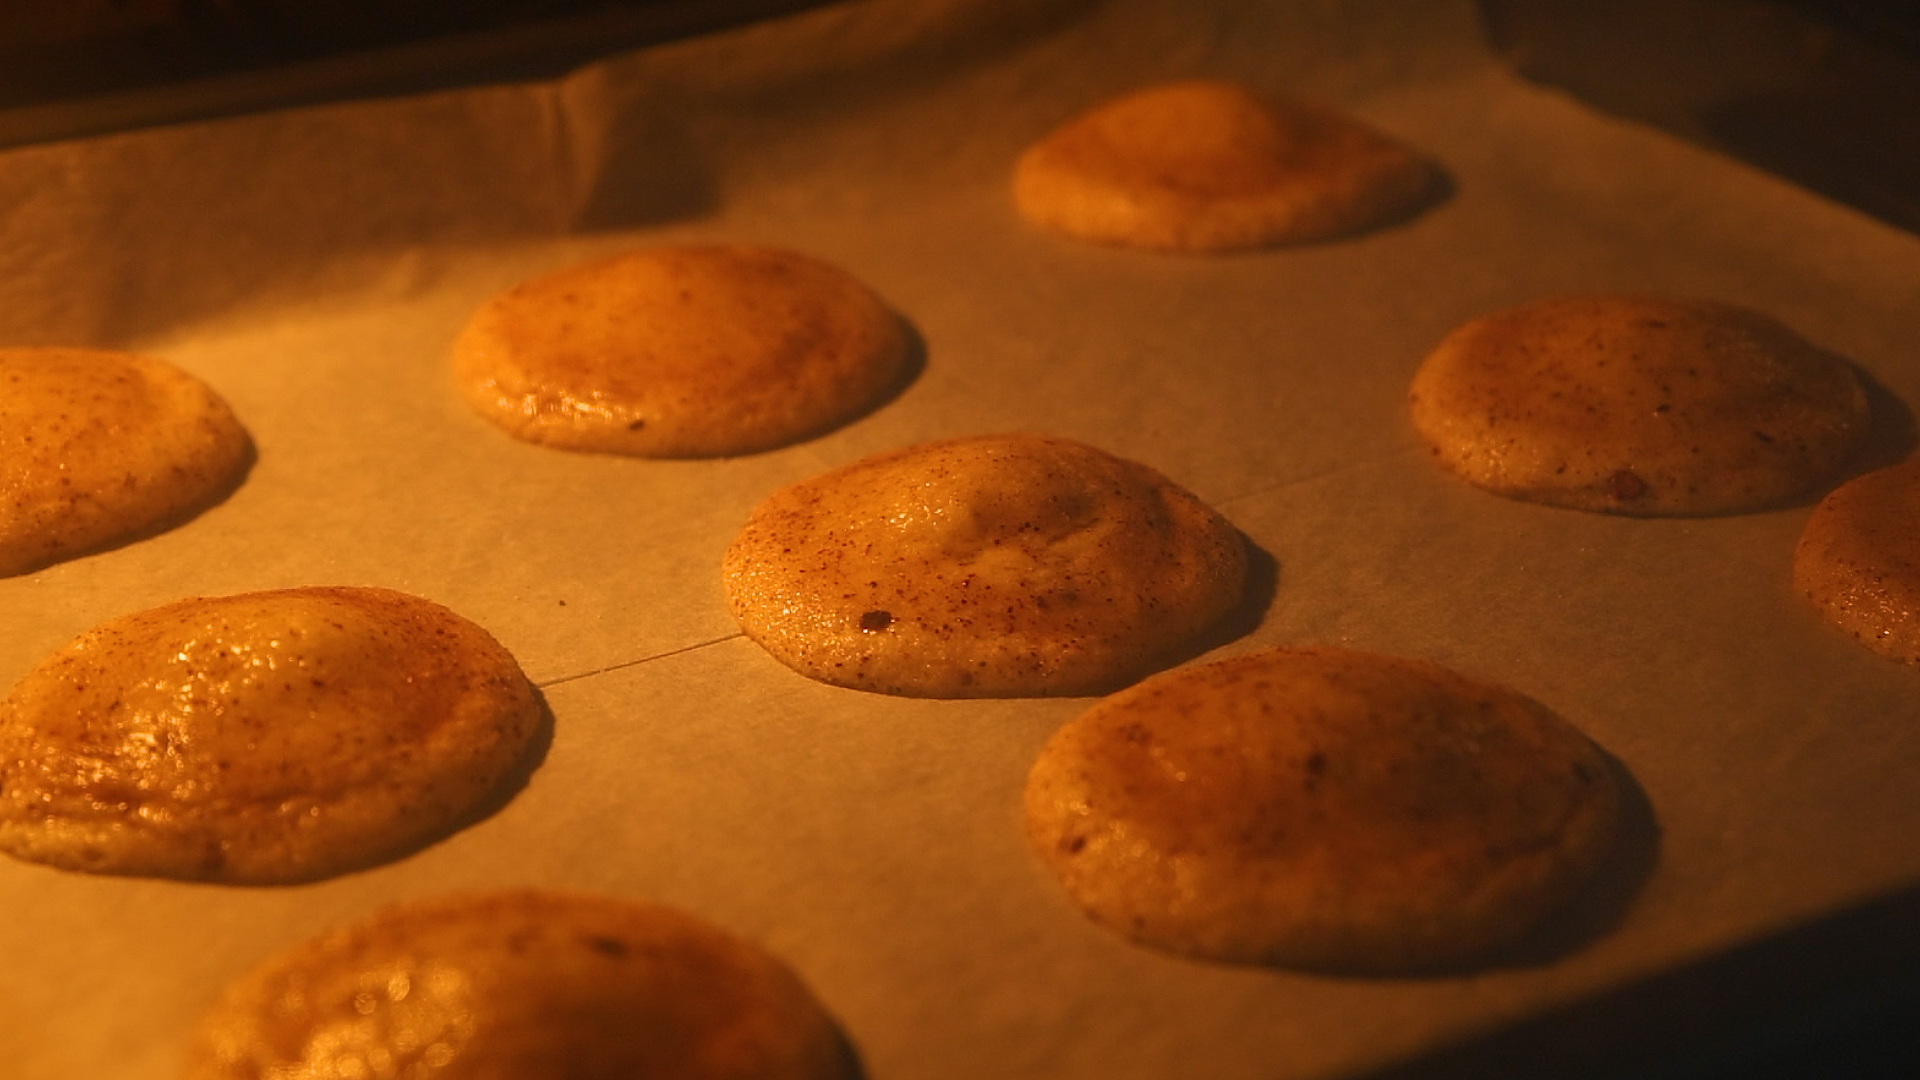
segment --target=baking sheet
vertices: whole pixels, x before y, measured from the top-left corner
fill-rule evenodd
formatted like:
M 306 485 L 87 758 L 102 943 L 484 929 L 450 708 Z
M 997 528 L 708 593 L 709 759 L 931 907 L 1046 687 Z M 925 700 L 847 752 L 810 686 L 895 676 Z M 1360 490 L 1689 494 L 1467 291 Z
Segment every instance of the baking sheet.
M 797 968 L 841 1021 L 874 1078 L 1352 1076 L 1920 880 L 1918 677 L 1827 630 L 1786 584 L 1791 549 L 1808 507 L 1704 520 L 1638 521 L 1509 503 L 1435 472 L 1404 419 L 1404 387 L 1425 350 L 1463 319 L 1547 294 L 1595 290 L 1667 291 L 1748 303 L 1855 361 L 1897 400 L 1920 401 L 1920 241 L 1745 167 L 1519 82 L 1491 60 L 1468 2 L 868 0 L 603 62 L 568 79 L 264 115 L 0 153 L 0 340 L 142 348 L 196 372 L 225 394 L 257 440 L 259 463 L 233 497 L 173 532 L 0 583 L 0 682 L 98 621 L 181 597 L 316 583 L 387 585 L 436 599 L 486 626 L 519 656 L 555 715 L 552 743 L 526 788 L 488 819 L 404 861 L 305 887 L 249 889 L 76 875 L 0 860 L 0 1077 L 171 1076 L 186 1028 L 224 981 L 289 943 L 398 899 L 511 883 L 587 888 L 676 904 L 768 945 Z M 718 558 L 753 504 L 779 486 L 882 449 L 942 436 L 1023 428 L 1079 438 L 1156 466 L 1223 510 L 1277 564 L 1275 598 L 1256 629 L 1220 654 L 1285 643 L 1333 643 L 1430 658 L 1536 696 L 1593 735 L 1637 780 L 1648 817 L 1614 875 L 1556 937 L 1504 967 L 1442 979 L 1342 979 L 1194 963 L 1133 947 L 1081 919 L 1022 846 L 1017 794 L 1037 746 L 1086 700 L 923 702 L 843 691 L 794 676 L 736 633 L 718 582 Z M 842 430 L 788 450 L 716 462 L 659 462 L 561 453 L 511 441 L 465 409 L 445 373 L 446 347 L 473 307 L 515 280 L 587 257 L 658 242 L 782 243 L 842 264 L 898 307 L 924 343 L 924 371 L 895 402 Z M 1146 82 L 1201 73 L 1331 101 L 1434 154 L 1451 174 L 1452 196 L 1413 222 L 1347 241 L 1220 258 L 1171 257 L 1082 246 L 1023 227 L 1005 190 L 1017 150 L 1079 107 Z M 1902 455 L 1911 439 L 1896 408 L 1875 453 Z

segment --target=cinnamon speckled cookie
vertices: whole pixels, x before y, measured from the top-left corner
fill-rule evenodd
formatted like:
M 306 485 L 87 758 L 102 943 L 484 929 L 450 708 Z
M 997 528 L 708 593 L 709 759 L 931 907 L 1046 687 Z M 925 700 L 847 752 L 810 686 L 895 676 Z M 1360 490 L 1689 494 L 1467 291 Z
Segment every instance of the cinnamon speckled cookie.
M 1572 727 L 1530 699 L 1424 662 L 1329 648 L 1271 649 L 1162 674 L 1107 699 L 1055 733 L 1031 770 L 1025 794 L 1027 828 L 1034 850 L 1091 918 L 1142 944 L 1200 958 L 1334 971 L 1394 973 L 1471 963 L 1520 940 L 1591 878 L 1614 843 L 1622 803 L 1617 781 L 1600 752 Z
M 753 246 L 689 246 L 650 249 L 575 266 L 522 284 L 483 305 L 454 344 L 452 364 L 462 392 L 481 414 L 519 438 L 565 449 L 658 457 L 708 457 L 755 452 L 793 443 L 845 423 L 866 410 L 902 378 L 908 357 L 903 323 L 865 286 L 834 266 L 794 252 Z
M 1794 584 L 1829 620 L 1872 650 L 1905 663 L 1920 664 L 1920 462 L 1911 461 L 1855 478 L 1830 493 L 1810 515 L 1796 549 L 1793 568 Z
M 760 949 L 672 909 L 594 896 L 519 890 L 436 899 L 397 906 L 296 946 L 234 983 L 200 1022 L 191 1044 L 184 1080 L 260 1080 L 267 1077 L 431 1077 L 435 1080 L 514 1080 L 550 1077 L 575 1080 L 852 1080 L 859 1075 L 852 1053 L 827 1014 L 786 966 Z
M 218 500 L 238 484 L 252 455 L 250 439 L 225 402 L 207 386 L 163 361 L 130 353 L 74 348 L 0 348 L 0 576 L 18 574 L 160 528 Z
M 1412 422 L 1443 466 L 1469 482 L 1508 497 L 1572 508 L 1632 515 L 1704 515 L 1761 509 L 1801 495 L 1828 478 L 1860 449 L 1869 430 L 1869 409 L 1863 386 L 1849 365 L 1765 316 L 1732 305 L 1629 295 L 1547 299 L 1472 320 L 1447 336 L 1418 369 L 1409 392 Z
M 1068 440 L 1026 434 L 935 441 L 875 456 L 780 491 L 759 505 L 725 556 L 723 574 L 733 613 L 747 634 L 785 664 L 810 677 L 842 686 L 909 696 L 952 697 L 1067 695 L 1099 692 L 1140 675 L 1190 644 L 1238 603 L 1246 586 L 1247 550 L 1237 530 L 1191 494 L 1147 467 Z
M 27 674 L 0 704 L 0 851 L 69 870 L 253 884 L 311 881 L 394 857 L 453 828 L 496 791 L 527 752 L 541 716 L 534 692 L 511 655 L 482 629 L 429 601 L 382 589 L 313 587 L 182 601 L 107 622 L 82 635 Z
M 1360 123 L 1324 107 L 1295 102 L 1267 102 L 1236 84 L 1198 79 L 1139 90 L 1099 106 L 1059 127 L 1025 152 L 1016 163 L 1013 192 L 1017 210 L 1033 224 L 1083 240 L 1140 248 L 1179 251 L 1221 251 L 1318 240 L 1377 227 L 1413 211 L 1437 189 L 1438 171 L 1427 159 Z

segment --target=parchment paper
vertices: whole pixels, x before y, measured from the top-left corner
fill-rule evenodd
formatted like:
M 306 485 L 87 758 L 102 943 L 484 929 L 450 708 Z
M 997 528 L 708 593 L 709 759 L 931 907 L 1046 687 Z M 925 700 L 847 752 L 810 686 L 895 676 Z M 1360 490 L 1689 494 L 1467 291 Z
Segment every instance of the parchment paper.
M 178 598 L 314 583 L 390 585 L 440 601 L 487 627 L 518 655 L 552 708 L 553 740 L 524 790 L 490 817 L 403 861 L 307 887 L 250 889 L 77 875 L 0 859 L 0 1077 L 169 1077 L 187 1027 L 225 981 L 295 940 L 400 899 L 510 883 L 591 889 L 675 904 L 763 943 L 790 961 L 842 1022 L 874 1078 L 1351 1076 L 1920 880 L 1920 673 L 1877 658 L 1825 626 L 1787 585 L 1790 551 L 1808 507 L 1703 520 L 1639 521 L 1509 503 L 1433 469 L 1404 420 L 1404 387 L 1423 353 L 1457 323 L 1492 309 L 1564 291 L 1633 290 L 1707 296 L 1764 309 L 1860 365 L 1897 399 L 1920 401 L 1920 242 L 1767 176 L 1517 81 L 1490 59 L 1466 0 L 865 1 L 605 61 L 564 80 L 255 116 L 0 153 L 0 341 L 137 347 L 191 369 L 226 395 L 258 441 L 259 463 L 233 497 L 172 532 L 0 583 L 0 684 L 96 622 Z M 834 689 L 791 674 L 738 634 L 724 607 L 716 564 L 748 510 L 774 488 L 878 450 L 941 436 L 1025 428 L 1079 438 L 1156 466 L 1220 508 L 1278 564 L 1275 598 L 1256 630 L 1220 654 L 1280 643 L 1335 643 L 1429 658 L 1538 697 L 1614 753 L 1645 795 L 1633 844 L 1587 904 L 1527 955 L 1478 973 L 1425 979 L 1341 979 L 1191 962 L 1137 948 L 1083 920 L 1023 847 L 1017 796 L 1035 749 L 1086 700 L 914 701 Z M 661 462 L 568 454 L 514 442 L 465 410 L 445 372 L 446 346 L 475 305 L 514 281 L 588 256 L 654 243 L 716 239 L 788 244 L 843 265 L 896 305 L 924 341 L 924 371 L 897 401 L 807 445 L 729 461 Z M 1437 156 L 1455 191 L 1417 220 L 1350 240 L 1229 257 L 1172 257 L 1083 246 L 1023 227 L 1006 196 L 1012 156 L 1069 113 L 1138 84 L 1199 73 L 1333 102 Z M 1908 449 L 1895 408 L 1875 459 Z

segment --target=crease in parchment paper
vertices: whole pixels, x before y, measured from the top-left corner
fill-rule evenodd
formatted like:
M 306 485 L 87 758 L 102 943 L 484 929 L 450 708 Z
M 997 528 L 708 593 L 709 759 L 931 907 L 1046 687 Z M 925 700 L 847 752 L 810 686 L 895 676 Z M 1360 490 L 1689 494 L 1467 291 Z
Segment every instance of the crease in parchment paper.
M 558 676 L 538 681 L 534 684 L 538 689 L 545 690 L 552 687 L 638 666 L 723 644 L 744 637 L 742 632 L 729 634 L 648 655 L 633 660 L 604 665 L 588 671 Z

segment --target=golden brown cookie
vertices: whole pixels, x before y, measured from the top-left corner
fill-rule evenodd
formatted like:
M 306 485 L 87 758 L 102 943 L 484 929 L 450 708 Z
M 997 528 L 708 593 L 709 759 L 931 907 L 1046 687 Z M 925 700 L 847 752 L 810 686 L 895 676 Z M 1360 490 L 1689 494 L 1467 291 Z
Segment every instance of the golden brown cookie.
M 826 1013 L 789 969 L 763 951 L 675 910 L 600 897 L 528 890 L 439 898 L 392 907 L 360 923 L 329 931 L 272 959 L 232 985 L 201 1021 L 190 1048 L 185 1080 L 259 1080 L 270 1077 L 431 1077 L 435 1080 L 515 1080 L 552 1077 L 579 1080 L 851 1080 L 858 1076 L 851 1051 Z
M 1103 701 L 1055 734 L 1031 770 L 1025 796 L 1028 833 L 1037 853 L 1093 919 L 1142 944 L 1200 958 L 1334 971 L 1391 973 L 1448 967 L 1477 960 L 1522 938 L 1591 878 L 1614 843 L 1622 800 L 1617 781 L 1601 753 L 1576 730 L 1536 703 L 1506 689 L 1474 682 L 1431 663 L 1329 648 L 1274 649 L 1159 675 Z
M 1190 80 L 1140 90 L 1101 105 L 1054 130 L 1020 157 L 1015 168 L 1014 199 L 1019 212 L 1033 224 L 1083 240 L 1140 248 L 1180 251 L 1222 251 L 1319 240 L 1381 226 L 1413 211 L 1435 191 L 1438 173 L 1430 161 L 1358 122 L 1326 108 L 1297 102 L 1268 103 L 1236 84 Z
M 1004 435 L 938 441 L 878 455 L 782 490 L 759 505 L 725 556 L 723 574 L 733 613 L 747 634 L 790 668 L 840 686 L 909 696 L 950 697 L 1069 695 L 1099 692 L 1138 676 L 1190 644 L 1236 605 L 1245 590 L 1247 551 L 1238 531 L 1198 499 L 1147 467 L 1068 440 L 1029 435 Z
M 0 577 L 17 574 L 162 528 L 218 500 L 238 484 L 251 458 L 251 441 L 224 401 L 204 384 L 163 361 L 128 353 L 72 348 L 0 348 Z
M 1417 370 L 1410 393 L 1411 420 L 1442 465 L 1469 482 L 1508 497 L 1572 508 L 1632 515 L 1701 515 L 1762 509 L 1802 494 L 1829 477 L 1861 448 L 1869 428 L 1868 398 L 1852 367 L 1770 319 L 1742 308 L 1704 301 L 1597 295 L 1540 301 L 1475 319 L 1449 334 Z
M 82 635 L 26 675 L 0 705 L 0 851 L 70 870 L 250 884 L 277 884 L 317 879 L 394 857 L 452 829 L 499 788 L 526 753 L 541 716 L 534 692 L 511 655 L 482 629 L 429 601 L 382 589 L 313 587 L 218 598 L 189 599 L 107 622 Z
M 1811 513 L 1796 549 L 1793 570 L 1794 586 L 1819 608 L 1826 619 L 1878 653 L 1907 663 L 1920 665 L 1920 462 L 1912 461 L 1855 478 L 1830 493 Z
M 837 268 L 794 252 L 748 246 L 660 247 L 572 267 L 520 285 L 482 306 L 456 341 L 451 362 L 463 393 L 480 413 L 521 439 L 567 449 L 659 457 L 702 457 L 749 453 L 793 443 L 844 423 L 869 408 L 902 377 L 908 353 L 904 326 L 868 288 Z

